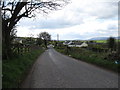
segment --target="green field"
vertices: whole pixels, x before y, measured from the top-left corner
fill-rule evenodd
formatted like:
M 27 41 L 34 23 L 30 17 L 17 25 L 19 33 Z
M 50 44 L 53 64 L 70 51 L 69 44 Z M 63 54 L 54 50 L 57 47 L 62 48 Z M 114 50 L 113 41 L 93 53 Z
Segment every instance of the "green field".
M 106 43 L 108 41 L 106 40 L 95 40 L 95 42 L 100 43 Z
M 107 40 L 92 40 L 98 43 L 107 43 Z M 119 41 L 120 43 L 120 40 L 116 40 L 117 43 Z

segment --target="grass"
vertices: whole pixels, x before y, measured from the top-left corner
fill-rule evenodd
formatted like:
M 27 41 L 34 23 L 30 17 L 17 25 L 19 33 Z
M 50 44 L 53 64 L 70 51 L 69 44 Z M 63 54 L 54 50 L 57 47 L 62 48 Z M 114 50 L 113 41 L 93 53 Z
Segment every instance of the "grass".
M 2 60 L 0 60 L 0 76 L 2 76 Z M 0 89 L 2 89 L 2 77 L 0 77 Z
M 114 61 L 109 61 L 111 60 L 104 59 L 107 55 L 107 53 L 98 53 L 82 48 L 71 48 L 71 51 L 70 49 L 68 53 L 67 54 L 66 49 L 56 49 L 57 51 L 67 55 L 71 55 L 71 57 L 76 58 L 76 59 L 84 61 L 98 66 L 111 70 L 115 72 L 118 72 L 118 64 L 115 64 Z
M 24 54 L 26 55 L 20 56 L 17 58 L 15 58 L 11 60 L 3 60 L 3 65 L 2 63 L 3 67 L 3 83 L 2 81 L 3 88 L 18 88 L 23 79 L 24 78 L 27 71 L 32 65 L 38 57 L 44 50 L 40 49 L 42 50 L 39 49 L 37 50 L 35 50 L 31 52 Z
M 94 40 L 95 42 L 100 43 L 107 43 L 107 40 Z M 115 41 L 117 42 L 120 41 L 120 40 L 116 39 Z
M 107 40 L 94 40 L 98 43 L 107 43 Z

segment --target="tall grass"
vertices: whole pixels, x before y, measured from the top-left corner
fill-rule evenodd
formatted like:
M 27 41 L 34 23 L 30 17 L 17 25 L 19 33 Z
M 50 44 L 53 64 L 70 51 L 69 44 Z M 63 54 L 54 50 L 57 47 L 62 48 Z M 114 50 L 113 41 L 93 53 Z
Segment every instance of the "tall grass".
M 19 58 L 15 58 L 12 60 L 4 60 L 3 63 L 3 76 L 2 80 L 3 80 L 2 84 L 3 88 L 18 88 L 23 79 L 24 78 L 27 71 L 32 65 L 40 54 L 45 50 L 40 49 L 42 50 L 39 49 L 37 50 L 33 50 L 35 51 L 30 52 L 18 57 Z
M 66 49 L 56 49 L 57 51 L 67 55 L 71 55 L 70 56 L 79 60 L 81 60 L 89 63 L 94 64 L 101 67 L 108 69 L 113 71 L 118 72 L 118 66 L 120 65 L 116 64 L 115 63 L 114 61 L 110 61 L 110 60 L 104 58 L 107 56 L 107 53 L 98 53 L 82 48 L 73 48 L 72 46 L 71 51 L 70 49 L 68 53 L 66 53 Z

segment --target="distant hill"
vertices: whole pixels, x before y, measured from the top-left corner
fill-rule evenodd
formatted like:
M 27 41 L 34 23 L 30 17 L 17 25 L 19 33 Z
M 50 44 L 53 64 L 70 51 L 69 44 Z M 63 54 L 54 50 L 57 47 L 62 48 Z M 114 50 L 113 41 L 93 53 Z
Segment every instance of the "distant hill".
M 88 40 L 106 40 L 110 37 L 95 37 L 90 39 Z M 120 39 L 120 35 L 119 37 L 113 37 L 116 39 Z

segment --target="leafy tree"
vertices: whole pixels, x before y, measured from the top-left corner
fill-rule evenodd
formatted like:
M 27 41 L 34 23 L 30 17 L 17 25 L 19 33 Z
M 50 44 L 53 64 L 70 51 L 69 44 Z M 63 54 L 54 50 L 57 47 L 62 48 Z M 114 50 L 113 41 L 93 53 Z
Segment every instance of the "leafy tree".
M 38 36 L 36 43 L 37 45 L 41 45 L 43 42 L 42 38 Z
M 50 42 L 51 38 L 51 35 L 47 32 L 41 32 L 38 36 L 40 40 L 41 38 L 44 42 L 45 47 L 47 48 L 47 44 L 49 40 Z
M 28 38 L 27 36 L 26 42 L 27 40 L 27 44 L 31 45 L 35 44 L 34 35 L 32 34 L 30 34 Z
M 112 52 L 115 48 L 116 47 L 115 38 L 111 37 L 110 38 L 109 37 L 107 41 L 108 49 L 109 47 Z
M 68 1 L 62 0 L 47 0 L 49 1 L 45 0 L 46 1 L 38 0 L 2 0 L 0 3 L 2 9 L 1 13 L 2 17 L 2 41 L 4 44 L 3 54 L 2 55 L 6 56 L 4 57 L 9 57 L 11 53 L 10 39 L 10 37 L 11 39 L 10 34 L 14 26 L 24 17 L 31 18 L 36 16 L 36 12 L 40 11 L 39 14 L 41 11 L 47 14 L 48 13 L 52 10 L 56 10 L 60 8 L 58 7 L 61 7 L 66 4 L 63 4 L 67 2 Z M 61 3 L 62 1 L 63 3 Z

